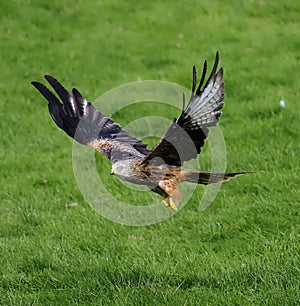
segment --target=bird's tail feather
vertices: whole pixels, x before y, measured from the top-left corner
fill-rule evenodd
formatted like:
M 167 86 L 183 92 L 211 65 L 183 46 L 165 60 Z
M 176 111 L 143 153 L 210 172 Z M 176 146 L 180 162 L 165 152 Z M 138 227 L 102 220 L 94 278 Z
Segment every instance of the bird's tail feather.
M 222 182 L 227 181 L 240 175 L 247 174 L 247 172 L 224 172 L 226 173 L 220 172 L 205 172 L 190 170 L 185 169 L 182 171 L 181 178 L 181 182 L 190 182 L 198 184 L 202 184 L 207 185 L 213 183 L 218 183 Z

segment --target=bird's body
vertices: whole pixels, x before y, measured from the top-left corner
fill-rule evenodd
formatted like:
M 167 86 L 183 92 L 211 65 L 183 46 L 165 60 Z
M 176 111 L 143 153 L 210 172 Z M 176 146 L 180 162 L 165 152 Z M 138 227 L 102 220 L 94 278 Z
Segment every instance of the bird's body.
M 49 102 L 48 107 L 51 115 L 56 124 L 70 136 L 80 143 L 91 147 L 103 154 L 113 162 L 111 173 L 126 181 L 136 184 L 145 185 L 162 197 L 165 206 L 177 209 L 177 205 L 180 200 L 179 183 L 186 181 L 199 184 L 217 183 L 227 180 L 245 172 L 212 173 L 186 169 L 182 167 L 184 162 L 196 157 L 200 152 L 208 133 L 208 128 L 217 124 L 221 114 L 220 110 L 223 106 L 224 90 L 224 84 L 222 80 L 223 70 L 216 71 L 219 57 L 217 53 L 213 69 L 205 85 L 203 87 L 207 66 L 205 60 L 202 76 L 198 87 L 196 90 L 196 70 L 193 66 L 193 80 L 192 93 L 188 106 L 182 110 L 181 115 L 175 120 L 162 138 L 151 150 L 141 141 L 131 136 L 119 125 L 99 111 L 74 88 L 70 94 L 56 79 L 48 75 L 44 77 L 54 89 L 63 103 L 46 87 L 38 82 L 31 82 Z

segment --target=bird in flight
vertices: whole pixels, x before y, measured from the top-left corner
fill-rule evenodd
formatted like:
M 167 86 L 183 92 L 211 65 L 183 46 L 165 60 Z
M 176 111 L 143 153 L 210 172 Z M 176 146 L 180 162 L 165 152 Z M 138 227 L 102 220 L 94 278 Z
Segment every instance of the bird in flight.
M 69 93 L 54 77 L 45 74 L 45 78 L 53 88 L 57 96 L 44 85 L 38 82 L 32 82 L 33 86 L 41 93 L 48 102 L 48 108 L 51 116 L 55 123 L 71 137 L 81 144 L 89 146 L 103 154 L 112 161 L 111 174 L 129 182 L 148 186 L 151 190 L 161 196 L 163 204 L 176 210 L 180 199 L 179 182 L 190 182 L 204 185 L 226 181 L 246 172 L 207 172 L 183 168 L 184 162 L 195 158 L 200 152 L 208 135 L 208 128 L 216 125 L 219 120 L 223 106 L 224 93 L 223 72 L 222 67 L 217 71 L 219 56 L 217 51 L 213 68 L 205 83 L 207 64 L 205 60 L 199 85 L 197 87 L 196 70 L 194 65 L 193 70 L 192 92 L 189 102 L 185 108 L 185 99 L 183 95 L 183 108 L 180 116 L 176 118 L 164 135 L 152 149 L 147 148 L 147 145 L 140 140 L 132 136 L 118 124 L 98 110 L 82 96 L 80 92 L 74 88 Z

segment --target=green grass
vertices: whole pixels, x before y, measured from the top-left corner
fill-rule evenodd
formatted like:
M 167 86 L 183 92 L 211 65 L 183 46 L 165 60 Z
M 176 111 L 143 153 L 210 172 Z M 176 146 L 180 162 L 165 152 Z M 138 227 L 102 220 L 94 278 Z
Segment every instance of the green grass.
M 7 1 L 0 4 L 1 73 L 0 78 L 0 165 L 1 169 L 0 184 L 0 305 L 296 305 L 300 303 L 300 277 L 299 174 L 300 128 L 299 29 L 300 7 L 299 1 L 182 1 L 178 3 L 171 1 L 44 1 L 37 0 L 27 2 Z M 72 168 L 72 140 L 56 128 L 49 115 L 46 104 L 29 83 L 33 80 L 42 81 L 42 74 L 49 73 L 60 79 L 67 88 L 77 87 L 91 101 L 112 88 L 127 82 L 150 79 L 174 82 L 187 87 L 191 85 L 191 68 L 193 64 L 202 65 L 203 59 L 208 59 L 210 66 L 216 50 L 220 51 L 221 63 L 225 70 L 226 104 L 220 125 L 225 137 L 227 148 L 227 167 L 229 171 L 242 170 L 256 171 L 260 174 L 239 178 L 223 185 L 213 204 L 203 212 L 198 211 L 199 201 L 203 191 L 201 185 L 185 208 L 168 220 L 151 226 L 131 227 L 113 223 L 96 214 L 84 200 L 77 187 Z M 115 115 L 122 125 L 139 115 L 139 108 Z M 99 169 L 108 172 L 111 164 L 105 158 L 97 157 Z M 285 99 L 286 109 L 279 108 L 279 99 Z M 73 202 L 79 203 L 79 207 L 71 208 L 66 205 Z M 174 117 L 174 110 L 170 110 L 170 119 Z M 142 108 L 140 117 L 147 111 Z M 178 108 L 182 99 L 178 96 Z M 139 200 L 139 194 L 135 194 L 135 200 Z M 122 193 L 121 187 L 115 192 Z

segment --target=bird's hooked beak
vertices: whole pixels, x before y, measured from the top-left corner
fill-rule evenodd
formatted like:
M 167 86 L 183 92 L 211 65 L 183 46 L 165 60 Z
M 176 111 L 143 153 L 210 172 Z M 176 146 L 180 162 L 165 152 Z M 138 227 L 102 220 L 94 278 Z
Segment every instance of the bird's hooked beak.
M 117 173 L 118 172 L 114 169 L 111 169 L 110 175 L 116 175 Z

